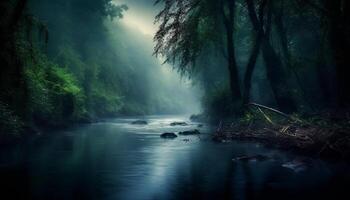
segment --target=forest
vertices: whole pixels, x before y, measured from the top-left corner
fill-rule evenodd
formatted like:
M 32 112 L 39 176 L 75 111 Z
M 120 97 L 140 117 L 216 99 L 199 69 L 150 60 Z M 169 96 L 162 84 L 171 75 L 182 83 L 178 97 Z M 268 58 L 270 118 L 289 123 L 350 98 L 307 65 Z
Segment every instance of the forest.
M 157 113 L 167 113 L 182 112 L 180 106 L 182 99 L 170 96 L 174 92 L 181 96 L 186 96 L 185 92 L 167 82 L 166 78 L 175 79 L 171 76 L 161 79 L 164 73 L 154 60 L 145 56 L 152 54 L 152 42 L 143 42 L 145 36 L 135 34 L 122 25 L 114 22 L 121 18 L 128 7 L 124 5 L 116 5 L 111 1 L 100 0 L 96 1 L 67 0 L 54 2 L 46 0 L 31 1 L 9 1 L 2 3 L 3 16 L 1 22 L 1 39 L 3 47 L 1 54 L 1 65 L 3 69 L 1 76 L 1 89 L 0 102 L 1 116 L 0 121 L 2 134 L 19 134 L 34 128 L 64 127 L 77 122 L 92 122 L 101 118 L 122 115 L 137 115 Z M 147 48 L 137 48 L 138 43 L 143 43 Z M 153 90 L 159 90 L 154 94 L 149 94 Z
M 0 177 L 10 184 L 0 183 L 0 192 L 12 195 L 28 186 L 19 183 L 25 178 L 33 189 L 14 197 L 21 199 L 271 199 L 288 198 L 283 195 L 300 189 L 304 192 L 289 197 L 303 199 L 329 197 L 342 193 L 348 196 L 350 143 L 350 1 L 343 0 L 55 0 L 8 0 L 0 2 Z M 117 174 L 109 177 L 116 184 L 95 182 L 94 177 L 100 177 L 98 165 L 100 159 L 108 172 L 111 163 L 118 164 L 119 175 L 125 175 L 123 162 L 142 171 L 148 167 L 160 170 L 152 178 L 146 176 L 141 180 L 132 178 L 125 184 Z M 221 160 L 215 169 L 220 172 L 216 178 L 201 168 L 202 156 L 213 160 L 221 147 L 223 150 Z M 52 169 L 41 164 L 50 160 L 55 164 L 53 179 L 58 182 L 50 188 L 43 187 L 52 178 L 45 175 Z M 301 183 L 311 182 L 306 186 L 293 180 L 278 179 L 287 174 L 286 168 L 298 173 Z M 188 154 L 173 154 L 172 161 L 159 156 L 159 152 L 168 153 L 177 147 Z M 280 173 L 264 172 L 255 180 L 250 170 L 260 167 L 269 171 L 278 168 Z M 185 157 L 191 158 L 188 176 L 183 174 L 184 163 L 178 169 L 174 163 L 184 162 Z M 154 149 L 150 158 L 134 153 L 141 147 Z M 171 169 L 177 171 L 165 177 L 172 177 L 174 183 L 162 183 L 163 173 Z M 159 161 L 160 165 L 135 164 L 129 160 L 135 157 L 146 163 Z M 238 181 L 226 181 L 234 175 L 246 177 L 244 184 Z M 306 175 L 311 166 L 327 166 L 312 174 Z M 68 144 L 70 155 L 60 155 L 54 147 L 66 149 Z M 114 158 L 110 151 L 120 152 L 131 157 Z M 120 189 L 124 184 L 136 190 L 138 194 Z M 140 139 L 141 135 L 158 136 L 154 143 L 147 137 Z M 280 187 L 271 186 L 269 178 L 276 179 Z M 110 184 L 108 192 L 101 189 L 99 184 Z M 60 175 L 75 174 L 72 178 L 59 179 Z M 217 181 L 224 182 L 224 188 L 217 188 Z M 35 174 L 41 174 L 42 179 L 31 179 Z M 338 164 L 331 165 L 317 163 L 330 161 Z M 149 185 L 141 190 L 136 183 Z M 152 188 L 163 184 L 165 188 L 158 190 Z M 240 165 L 244 172 L 235 172 Z M 271 155 L 277 149 L 279 155 Z M 268 162 L 270 167 L 265 167 L 264 162 Z M 324 192 L 317 193 L 322 187 Z
M 214 1 L 163 1 L 165 6 L 155 20 L 161 24 L 155 38 L 156 43 L 155 54 L 165 56 L 167 62 L 176 63 L 180 71 L 193 76 L 196 81 L 202 82 L 209 97 L 218 97 L 208 100 L 208 109 L 212 108 L 214 112 L 229 116 L 244 109 L 242 105 L 252 101 L 274 106 L 287 113 L 314 113 L 326 110 L 336 111 L 346 113 L 349 103 L 348 81 L 346 76 L 348 63 L 347 58 L 349 43 L 348 5 L 347 1 L 270 1 L 266 0 L 256 1 L 251 0 L 241 1 L 223 1 L 219 3 Z M 227 113 L 215 107 L 221 105 L 226 106 L 231 104 L 232 110 L 226 109 Z M 220 104 L 209 101 L 225 101 L 223 93 L 228 93 L 226 103 Z
M 286 146 L 302 146 L 309 150 L 315 148 L 323 152 L 323 148 L 329 148 L 342 153 L 341 157 L 348 157 L 349 139 L 349 80 L 347 76 L 349 63 L 348 59 L 349 53 L 349 2 L 339 0 L 293 1 L 249 0 L 241 1 L 223 0 L 219 2 L 209 0 L 183 1 L 160 0 L 155 3 L 163 4 L 163 8 L 154 19 L 160 25 L 154 37 L 155 45 L 154 52 L 156 56 L 165 57 L 165 62 L 174 64 L 180 73 L 199 83 L 204 88 L 204 95 L 202 99 L 203 113 L 198 117 L 219 123 L 218 132 L 214 138 L 220 141 L 234 138 L 274 140 Z M 271 132 L 281 136 L 271 138 Z M 334 144 L 329 146 L 320 144 L 325 142 Z M 262 129 L 268 127 L 267 136 Z M 286 138 L 280 134 L 295 136 Z M 305 145 L 306 141 L 315 145 Z M 238 136 L 233 133 L 241 132 Z

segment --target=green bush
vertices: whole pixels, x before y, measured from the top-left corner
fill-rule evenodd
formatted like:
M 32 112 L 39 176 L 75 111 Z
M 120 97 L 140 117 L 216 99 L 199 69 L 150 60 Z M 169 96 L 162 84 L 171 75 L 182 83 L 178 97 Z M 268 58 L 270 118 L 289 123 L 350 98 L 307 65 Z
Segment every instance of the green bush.
M 55 126 L 59 126 L 83 117 L 85 115 L 86 111 L 84 103 L 85 96 L 81 88 L 77 83 L 77 81 L 74 76 L 65 69 L 50 61 L 48 59 L 45 55 L 42 55 L 39 51 L 35 51 L 35 58 L 33 62 L 27 62 L 27 66 L 25 66 L 25 75 L 29 93 L 29 111 L 35 123 L 40 123 L 40 125 Z

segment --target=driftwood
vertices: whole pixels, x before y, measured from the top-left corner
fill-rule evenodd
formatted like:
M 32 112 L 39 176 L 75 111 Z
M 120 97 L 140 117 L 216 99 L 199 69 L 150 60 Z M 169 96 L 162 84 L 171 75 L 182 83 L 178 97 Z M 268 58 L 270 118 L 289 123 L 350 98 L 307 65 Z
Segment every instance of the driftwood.
M 287 114 L 280 111 L 276 109 L 269 107 L 259 104 L 255 103 L 249 103 L 246 105 L 250 106 L 253 106 L 258 108 L 261 113 L 261 108 L 267 110 L 268 110 L 286 118 L 293 121 L 298 122 L 303 122 L 303 121 L 299 119 Z M 264 117 L 266 118 L 265 114 Z M 269 120 L 268 120 L 269 122 L 271 121 Z
M 267 121 L 273 125 L 274 124 L 272 120 L 259 108 L 261 107 L 258 107 L 259 112 L 260 111 Z
M 271 111 L 280 115 L 286 118 L 291 119 L 293 118 L 291 116 L 280 111 L 276 109 L 269 107 L 259 104 L 255 103 L 249 103 L 247 105 L 249 106 L 253 106 L 264 109 Z
M 346 133 L 350 133 L 350 128 L 347 126 L 336 127 L 330 128 L 324 127 L 304 121 L 275 109 L 262 105 L 254 103 L 250 103 L 246 106 L 252 106 L 256 108 L 259 113 L 263 115 L 268 124 L 264 124 L 251 122 L 249 124 L 226 122 L 220 121 L 212 140 L 222 142 L 238 140 L 258 141 L 270 145 L 275 145 L 280 148 L 285 148 L 307 153 L 313 153 L 323 157 L 324 156 L 339 156 L 342 158 L 350 158 L 350 136 Z M 264 111 L 270 111 L 288 119 L 288 122 L 283 121 L 279 125 L 279 121 L 273 122 L 267 112 Z

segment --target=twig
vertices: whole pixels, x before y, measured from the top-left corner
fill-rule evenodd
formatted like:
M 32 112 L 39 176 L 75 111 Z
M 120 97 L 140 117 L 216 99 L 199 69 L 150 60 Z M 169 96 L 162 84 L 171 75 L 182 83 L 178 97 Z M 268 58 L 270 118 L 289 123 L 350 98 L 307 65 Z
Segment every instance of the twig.
M 271 111 L 280 115 L 290 120 L 296 121 L 302 123 L 303 121 L 297 118 L 293 117 L 278 110 L 270 107 L 265 106 L 260 104 L 254 103 L 249 103 L 247 105 L 249 106 L 253 106 L 264 109 Z
M 261 107 L 258 107 L 259 112 L 260 111 L 267 121 L 273 125 L 274 125 L 273 121 L 259 108 Z
M 293 119 L 292 118 L 291 116 L 284 113 L 276 109 L 265 106 L 260 104 L 254 103 L 249 103 L 246 105 L 250 106 L 254 106 L 256 107 L 265 109 L 276 113 L 289 119 Z

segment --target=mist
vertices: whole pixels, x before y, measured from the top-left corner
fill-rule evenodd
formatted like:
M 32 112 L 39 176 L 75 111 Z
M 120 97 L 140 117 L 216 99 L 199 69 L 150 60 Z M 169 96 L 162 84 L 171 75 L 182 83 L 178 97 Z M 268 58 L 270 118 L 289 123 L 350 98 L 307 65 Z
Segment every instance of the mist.
M 98 10 L 99 4 L 92 1 L 84 7 L 79 7 L 78 0 L 67 4 L 48 1 L 33 1 L 31 9 L 42 21 L 47 23 L 47 27 L 50 37 L 48 44 L 49 55 L 76 75 L 81 83 L 85 85 L 86 107 L 93 116 L 123 114 L 163 114 L 186 113 L 196 113 L 200 111 L 200 104 L 198 88 L 194 88 L 191 80 L 185 77 L 181 77 L 169 64 L 165 64 L 153 55 L 153 35 L 158 27 L 153 22 L 157 9 L 152 7 L 142 10 L 136 2 L 112 2 L 106 6 L 119 9 L 116 17 L 96 17 L 105 15 Z M 82 73 L 77 65 L 85 65 L 90 70 L 90 74 Z M 98 96 L 101 90 L 106 92 L 101 92 L 100 96 L 106 100 L 88 100 Z M 105 111 L 95 110 L 100 104 L 105 104 Z M 85 84 L 94 82 L 93 78 L 102 79 L 94 84 Z M 95 90 L 97 95 L 88 95 Z M 94 89 L 96 84 L 98 88 Z
M 0 7 L 0 199 L 38 199 L 90 200 L 211 199 L 333 199 L 337 196 L 349 196 L 350 174 L 350 0 L 108 0 L 2 0 Z
M 169 105 L 171 112 L 175 112 L 196 113 L 201 113 L 201 100 L 202 92 L 199 86 L 194 84 L 192 80 L 187 77 L 182 76 L 177 71 L 175 67 L 167 63 L 164 63 L 164 59 L 156 58 L 153 54 L 154 45 L 153 38 L 158 28 L 158 24 L 154 23 L 155 17 L 161 8 L 159 5 L 154 5 L 154 3 L 149 1 L 117 0 L 112 1 L 117 5 L 127 5 L 128 9 L 120 20 L 112 22 L 107 21 L 107 26 L 111 34 L 124 41 L 130 51 L 125 53 L 131 55 L 136 51 L 142 51 L 142 53 L 140 52 L 144 58 L 140 57 L 134 59 L 141 60 L 149 60 L 150 63 L 145 65 L 144 66 L 150 75 L 149 79 L 153 79 L 152 85 L 150 91 L 172 98 L 171 103 L 172 101 L 173 106 Z M 162 106 L 163 110 L 158 112 L 166 113 L 167 111 L 166 106 Z M 118 30 L 118 26 L 125 30 L 122 35 Z
M 129 65 L 134 70 L 139 71 L 136 75 L 139 79 L 133 80 L 141 83 L 146 91 L 150 96 L 155 96 L 156 103 L 155 114 L 163 114 L 184 113 L 191 114 L 200 112 L 200 90 L 189 78 L 181 76 L 174 67 L 153 56 L 153 36 L 145 31 L 140 30 L 137 26 L 130 22 L 128 18 L 130 16 L 124 16 L 121 20 L 112 22 L 109 21 L 105 22 L 108 29 L 110 40 L 112 41 L 111 45 L 115 46 L 115 52 L 123 52 L 121 58 L 123 65 Z M 128 11 L 133 9 L 133 7 L 129 7 Z

